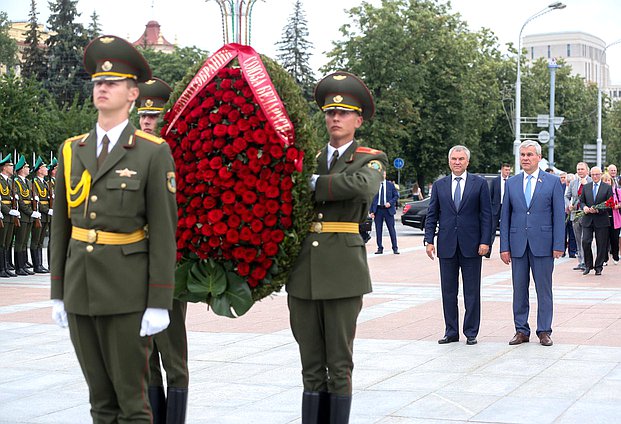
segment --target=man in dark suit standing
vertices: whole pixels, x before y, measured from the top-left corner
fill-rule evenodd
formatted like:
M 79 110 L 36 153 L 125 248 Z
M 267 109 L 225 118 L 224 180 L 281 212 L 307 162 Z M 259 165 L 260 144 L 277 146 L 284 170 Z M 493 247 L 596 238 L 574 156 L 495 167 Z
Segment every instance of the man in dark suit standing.
M 468 345 L 476 344 L 480 321 L 480 292 L 482 256 L 488 252 L 491 241 L 492 215 L 489 191 L 486 179 L 466 172 L 470 157 L 470 152 L 464 145 L 451 147 L 448 156 L 449 164 L 452 174 L 434 182 L 427 216 L 424 239 L 427 255 L 433 260 L 436 253 L 434 242 L 436 227 L 439 223 L 437 236 L 438 248 L 437 253 L 440 263 L 441 286 L 445 324 L 445 336 L 437 342 L 443 344 L 459 341 L 459 323 L 458 299 L 459 283 L 458 279 L 460 270 L 462 274 L 465 312 L 463 329 Z
M 505 192 L 500 221 L 501 258 L 505 264 L 512 263 L 513 297 L 513 311 L 516 334 L 508 344 L 515 345 L 530 341 L 530 328 L 528 322 L 530 273 L 532 272 L 536 290 L 538 307 L 536 332 L 542 345 L 549 346 L 553 344 L 550 337 L 553 313 L 552 280 L 555 259 L 561 257 L 564 251 L 565 212 L 563 190 L 558 177 L 541 171 L 538 166 L 541 159 L 541 146 L 533 140 L 526 140 L 520 144 L 521 165 L 524 172 L 518 174 L 508 180 Z
M 389 232 L 392 248 L 394 254 L 399 254 L 396 234 L 394 217 L 396 213 L 396 207 L 399 197 L 399 193 L 395 186 L 392 182 L 386 180 L 386 173 L 384 170 L 383 179 L 379 192 L 375 196 L 372 201 L 370 212 L 371 219 L 374 219 L 376 231 L 378 249 L 375 254 L 383 254 L 382 236 L 383 224 L 385 221 Z
M 584 254 L 585 268 L 583 275 L 588 275 L 591 269 L 595 269 L 595 275 L 601 275 L 604 262 L 607 260 L 608 252 L 609 228 L 610 224 L 607 209 L 596 209 L 594 206 L 600 203 L 604 202 L 612 196 L 612 189 L 610 185 L 601 181 L 602 177 L 602 172 L 600 167 L 592 167 L 591 174 L 592 181 L 585 185 L 580 196 L 580 200 L 584 214 L 582 218 L 582 226 L 583 230 L 582 245 Z M 594 265 L 591 246 L 594 233 L 596 242 L 597 254 Z
M 506 182 L 510 175 L 511 171 L 511 165 L 507 163 L 503 163 L 501 166 L 501 174 L 493 180 L 490 189 L 490 193 L 492 209 L 492 240 L 489 251 L 485 256 L 486 258 L 490 258 L 492 250 L 492 246 L 495 239 L 496 230 L 499 223 L 503 196 Z

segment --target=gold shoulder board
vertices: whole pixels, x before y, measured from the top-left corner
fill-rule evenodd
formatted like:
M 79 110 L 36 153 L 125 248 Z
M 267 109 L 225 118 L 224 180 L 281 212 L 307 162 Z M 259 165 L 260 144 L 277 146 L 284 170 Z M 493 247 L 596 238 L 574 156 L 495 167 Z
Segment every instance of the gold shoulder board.
M 149 141 L 157 144 L 161 144 L 165 142 L 165 140 L 161 138 L 145 132 L 141 130 L 136 130 L 135 133 L 136 136 Z
M 368 154 L 375 155 L 382 153 L 383 152 L 379 150 L 361 146 L 356 149 L 356 153 L 364 153 Z
M 80 141 L 88 136 L 89 133 L 84 133 L 86 134 L 83 134 L 69 138 L 70 139 L 65 140 L 65 142 L 69 142 L 70 143 L 80 140 Z

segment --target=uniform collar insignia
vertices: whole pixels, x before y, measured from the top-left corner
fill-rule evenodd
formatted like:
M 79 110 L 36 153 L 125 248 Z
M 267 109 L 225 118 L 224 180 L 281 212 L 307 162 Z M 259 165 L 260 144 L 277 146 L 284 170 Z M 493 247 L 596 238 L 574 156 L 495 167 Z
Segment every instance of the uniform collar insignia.
M 130 170 L 127 168 L 123 169 L 114 171 L 121 177 L 127 177 L 131 178 L 132 176 L 137 174 L 137 172 L 135 171 Z

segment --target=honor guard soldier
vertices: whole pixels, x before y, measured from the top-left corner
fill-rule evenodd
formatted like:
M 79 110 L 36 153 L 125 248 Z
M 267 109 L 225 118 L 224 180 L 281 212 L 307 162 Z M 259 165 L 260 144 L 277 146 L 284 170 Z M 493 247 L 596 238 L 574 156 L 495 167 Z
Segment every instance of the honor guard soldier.
M 379 189 L 387 163 L 387 156 L 381 151 L 359 146 L 354 139 L 355 132 L 374 112 L 373 98 L 364 83 L 354 75 L 344 72 L 337 72 L 323 78 L 315 88 L 315 101 L 325 113 L 325 120 L 330 139 L 328 144 L 317 156 L 316 174 L 311 177 L 311 187 L 314 191 L 314 216 L 316 220 L 304 242 L 287 284 L 291 328 L 299 347 L 301 359 L 304 390 L 302 404 L 302 424 L 324 423 L 339 424 L 348 423 L 352 397 L 353 342 L 357 318 L 362 306 L 362 296 L 372 291 L 364 241 L 359 233 L 359 224 L 366 220 L 372 199 Z
M 22 276 L 29 275 L 34 275 L 34 272 L 30 271 L 27 266 L 28 253 L 27 252 L 27 245 L 33 223 L 41 218 L 41 214 L 32 208 L 33 196 L 31 189 L 31 182 L 26 178 L 30 171 L 29 165 L 26 161 L 25 156 L 21 156 L 15 166 L 15 173 L 14 182 L 15 196 L 18 202 L 18 209 L 20 216 L 20 225 L 15 230 L 15 245 L 14 249 L 15 261 L 15 273 Z
M 31 231 L 30 251 L 33 264 L 33 271 L 36 273 L 48 273 L 49 271 L 43 265 L 43 245 L 49 225 L 53 211 L 49 206 L 50 191 L 45 178 L 48 174 L 48 169 L 41 157 L 38 157 L 32 171 L 34 175 L 32 179 L 33 201 L 33 209 L 41 214 L 38 225 L 33 224 Z
M 47 166 L 48 170 L 47 178 L 47 182 L 49 190 L 49 208 L 53 211 L 54 192 L 56 179 L 56 175 L 57 159 L 53 158 L 49 165 Z M 51 249 L 51 228 L 52 214 L 50 214 L 48 218 L 49 223 L 48 226 L 50 229 L 48 232 L 47 257 L 48 268 L 51 262 L 50 259 Z
M 187 303 L 174 299 L 172 309 L 170 313 L 170 324 L 168 328 L 154 336 L 154 345 L 150 360 L 151 378 L 149 385 L 149 396 L 154 418 L 154 424 L 183 424 L 185 420 L 187 404 L 189 378 L 187 362 L 187 339 L 185 323 Z M 141 130 L 150 134 L 156 134 L 159 119 L 172 91 L 171 87 L 160 79 L 155 78 L 139 84 L 140 96 L 137 102 L 137 109 Z M 167 387 L 167 395 L 165 395 L 160 363 L 160 359 L 166 373 Z
M 0 227 L 0 277 L 7 278 L 16 276 L 8 267 L 8 254 L 13 235 L 13 225 L 14 219 L 19 216 L 19 211 L 11 209 L 14 201 L 13 197 L 12 182 L 13 169 L 12 154 L 9 154 L 0 160 L 0 184 L 1 206 L 0 217 L 2 224 Z
M 52 317 L 57 324 L 68 327 L 77 357 L 89 388 L 92 419 L 94 423 L 152 423 L 152 412 L 145 392 L 149 382 L 148 362 L 152 347 L 152 336 L 168 326 L 173 293 L 176 250 L 175 233 L 177 221 L 174 162 L 168 145 L 161 139 L 136 129 L 129 121 L 130 108 L 139 95 L 137 83 L 151 79 L 151 72 L 144 58 L 130 43 L 116 36 L 100 36 L 85 47 L 84 64 L 94 83 L 93 100 L 98 116 L 95 128 L 88 133 L 68 139 L 60 147 L 58 158 L 58 178 L 56 182 L 52 228 L 51 281 Z

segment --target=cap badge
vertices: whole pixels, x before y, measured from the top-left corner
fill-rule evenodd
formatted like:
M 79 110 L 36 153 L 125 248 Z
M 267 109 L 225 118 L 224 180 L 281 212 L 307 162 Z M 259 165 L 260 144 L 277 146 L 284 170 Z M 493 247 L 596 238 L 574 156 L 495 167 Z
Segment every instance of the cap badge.
M 339 95 L 338 95 L 334 97 L 333 96 L 333 101 L 336 103 L 341 103 L 343 101 L 343 97 Z
M 152 107 L 154 103 L 153 100 L 149 99 L 148 98 L 145 102 L 145 106 L 148 107 Z
M 340 81 L 345 79 L 348 77 L 345 75 L 334 75 L 333 78 L 334 79 L 338 81 Z
M 101 40 L 99 41 L 105 44 L 108 44 L 114 41 L 116 39 L 113 37 L 102 37 L 98 40 Z
M 113 64 L 109 61 L 106 60 L 102 65 L 102 70 L 106 72 L 110 71 L 113 67 Z

